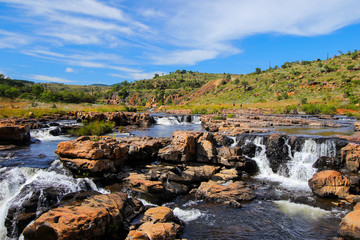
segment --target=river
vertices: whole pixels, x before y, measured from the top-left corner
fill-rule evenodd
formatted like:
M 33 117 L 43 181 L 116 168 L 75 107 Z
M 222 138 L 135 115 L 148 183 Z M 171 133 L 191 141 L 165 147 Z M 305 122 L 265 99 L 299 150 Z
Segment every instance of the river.
M 314 129 L 308 129 L 314 136 L 308 136 L 300 149 L 289 151 L 289 161 L 276 172 L 271 169 L 266 154 L 262 136 L 249 135 L 247 141 L 256 145 L 256 154 L 251 157 L 257 164 L 260 172 L 254 177 L 244 178 L 257 188 L 255 201 L 242 204 L 242 208 L 238 208 L 210 203 L 196 199 L 191 195 L 180 196 L 173 201 L 165 204 L 173 209 L 175 214 L 186 223 L 182 238 L 190 239 L 328 239 L 337 236 L 337 226 L 346 212 L 327 201 L 315 198 L 307 185 L 307 181 L 317 171 L 311 166 L 321 156 L 333 157 L 336 152 L 335 144 L 331 139 L 318 136 L 323 132 L 328 132 L 328 129 L 318 129 L 318 134 L 314 134 Z M 104 193 L 109 192 L 99 187 L 89 178 L 75 178 L 60 162 L 54 152 L 59 142 L 76 139 L 66 135 L 53 136 L 48 132 L 55 127 L 30 131 L 34 142 L 30 145 L 13 150 L 0 152 L 0 239 L 18 239 L 6 237 L 8 235 L 17 236 L 15 224 L 11 222 L 7 224 L 13 225 L 11 234 L 7 233 L 6 219 L 9 209 L 15 209 L 21 213 L 23 207 L 23 203 L 35 196 L 42 200 L 37 207 L 37 214 L 41 214 L 47 204 L 46 192 L 50 189 L 57 189 L 57 202 L 68 193 L 83 190 L 95 190 Z M 199 116 L 184 117 L 161 115 L 154 116 L 156 123 L 144 130 L 131 131 L 130 135 L 158 137 L 170 137 L 175 130 L 181 130 L 204 131 L 201 126 Z M 58 124 L 76 124 L 71 121 L 62 121 Z M 124 137 L 128 134 L 115 133 L 115 137 Z M 306 135 L 306 128 L 300 131 Z M 296 131 L 288 134 L 299 134 Z

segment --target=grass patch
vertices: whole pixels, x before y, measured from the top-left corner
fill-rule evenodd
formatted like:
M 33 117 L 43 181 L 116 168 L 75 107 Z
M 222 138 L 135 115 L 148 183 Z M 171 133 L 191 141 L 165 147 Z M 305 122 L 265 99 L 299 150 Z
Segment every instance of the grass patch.
M 81 128 L 72 130 L 70 132 L 71 135 L 76 136 L 87 136 L 94 135 L 98 136 L 103 135 L 109 133 L 111 133 L 114 126 L 114 124 L 109 122 L 95 121 L 93 122 L 85 122 L 83 126 Z
M 335 106 L 319 104 L 305 104 L 301 106 L 302 111 L 309 115 L 324 114 L 331 115 L 336 114 L 336 108 Z

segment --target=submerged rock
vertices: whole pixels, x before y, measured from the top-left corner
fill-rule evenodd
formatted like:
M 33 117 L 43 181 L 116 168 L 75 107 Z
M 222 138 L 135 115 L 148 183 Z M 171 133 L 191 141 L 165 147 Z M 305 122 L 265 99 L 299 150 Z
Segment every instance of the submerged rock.
M 73 240 L 82 239 L 118 239 L 127 235 L 130 222 L 142 209 L 142 204 L 138 201 L 129 199 L 125 193 L 114 193 L 112 194 L 98 195 L 87 198 L 81 202 L 77 202 L 53 209 L 42 215 L 32 223 L 26 227 L 23 233 L 25 240 L 48 239 L 69 239 Z
M 350 185 L 350 181 L 344 176 L 339 172 L 332 170 L 326 170 L 316 173 L 308 182 L 309 186 L 313 193 L 321 197 L 332 197 L 345 198 L 349 195 Z

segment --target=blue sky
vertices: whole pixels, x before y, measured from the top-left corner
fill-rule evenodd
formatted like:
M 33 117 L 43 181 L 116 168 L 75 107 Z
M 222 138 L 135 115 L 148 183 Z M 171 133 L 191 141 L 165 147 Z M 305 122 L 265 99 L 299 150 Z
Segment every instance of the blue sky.
M 15 79 L 24 79 L 39 82 L 55 82 L 73 84 L 91 84 L 95 83 L 112 84 L 124 81 L 152 78 L 155 73 L 167 73 L 180 69 L 214 73 L 251 73 L 258 67 L 265 69 L 270 66 L 281 65 L 286 61 L 324 59 L 341 51 L 360 49 L 360 0 L 195 0 L 75 0 L 0 0 L 0 73 Z

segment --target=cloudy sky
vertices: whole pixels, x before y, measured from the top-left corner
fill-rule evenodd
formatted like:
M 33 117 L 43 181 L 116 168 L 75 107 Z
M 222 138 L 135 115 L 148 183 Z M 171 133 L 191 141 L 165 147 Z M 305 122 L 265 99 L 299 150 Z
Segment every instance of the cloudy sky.
M 90 84 L 97 83 L 112 84 L 127 80 L 151 78 L 156 73 L 167 73 L 180 69 L 217 73 L 251 73 L 258 67 L 265 69 L 270 66 L 281 65 L 286 61 L 323 59 L 348 50 L 360 49 L 360 0 L 192 0 L 12 0 L 0 0 L 0 72 L 15 79 L 23 79 L 44 82 L 58 82 L 74 84 Z

